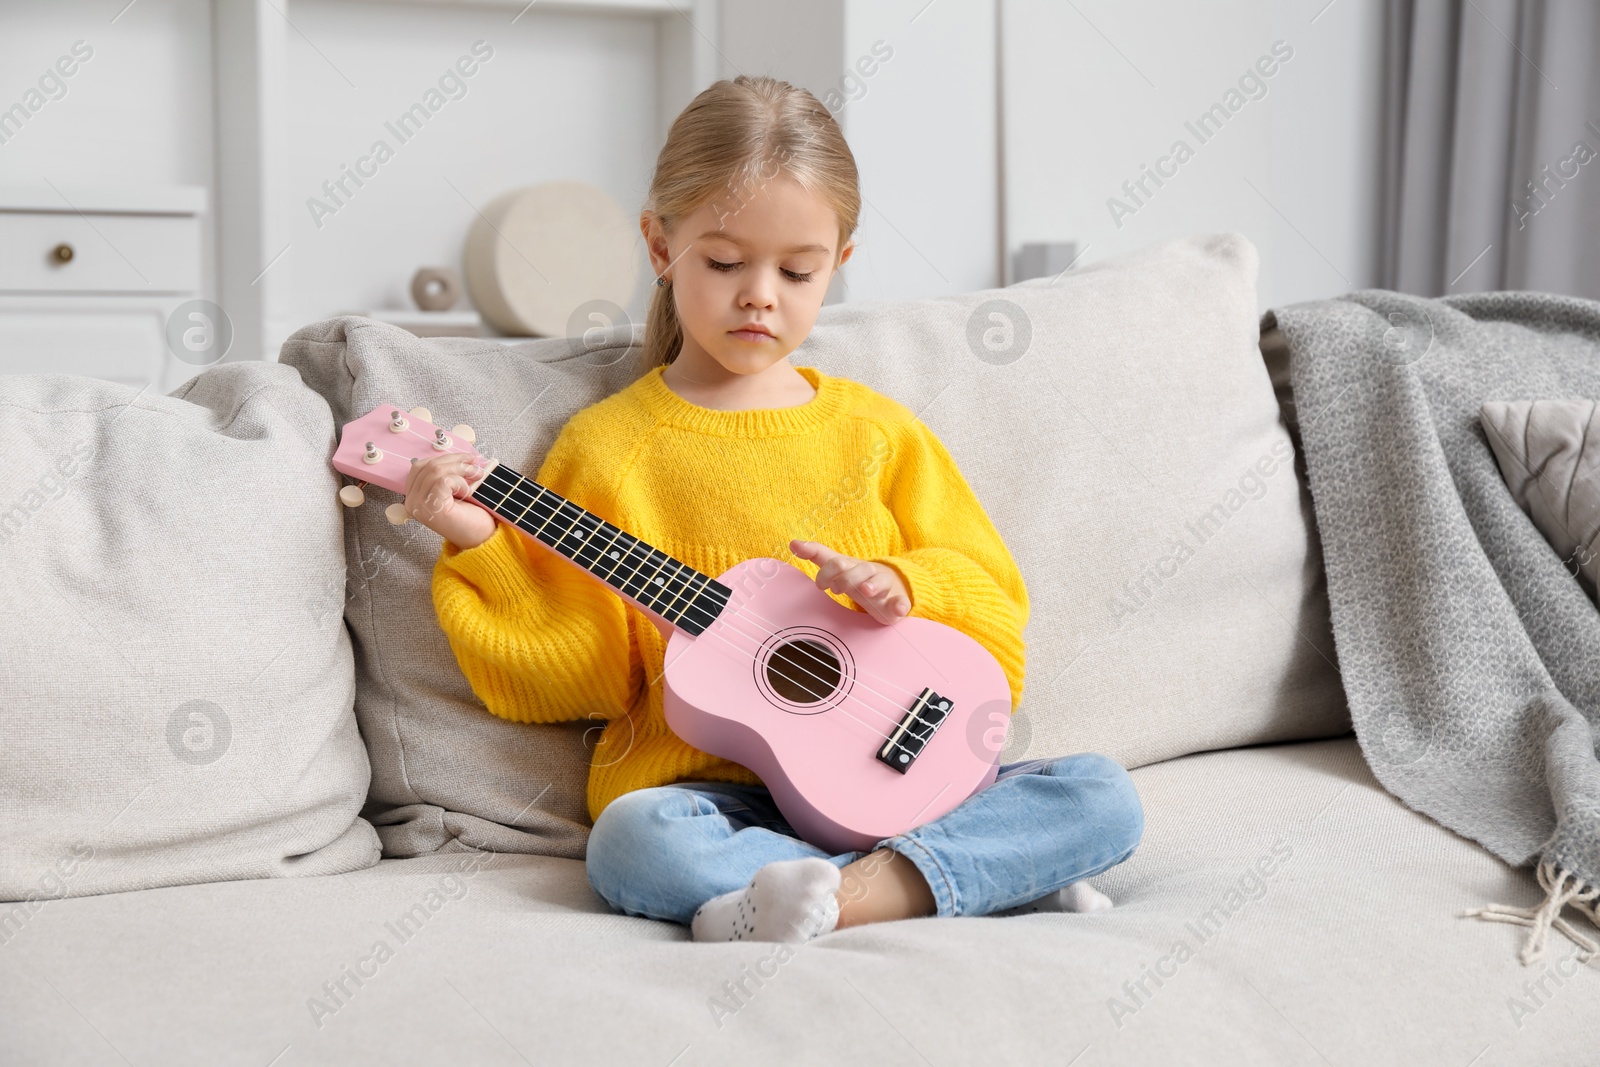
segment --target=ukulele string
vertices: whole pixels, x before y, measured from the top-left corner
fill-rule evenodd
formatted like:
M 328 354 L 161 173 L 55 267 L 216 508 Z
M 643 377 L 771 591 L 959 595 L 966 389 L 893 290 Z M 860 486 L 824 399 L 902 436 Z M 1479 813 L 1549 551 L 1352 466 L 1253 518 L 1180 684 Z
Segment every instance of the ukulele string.
M 713 617 L 700 636 L 710 635 L 731 648 L 742 657 L 753 661 L 766 640 L 776 636 L 776 631 L 765 630 L 744 607 L 729 602 L 722 613 Z M 861 680 L 864 676 L 883 681 L 881 677 L 870 672 L 861 671 L 854 677 L 857 683 L 841 701 L 854 701 L 888 726 L 890 735 L 897 731 L 910 705 L 902 706 L 895 698 L 879 691 Z M 786 662 L 815 680 L 823 691 L 832 691 L 836 683 L 798 663 L 791 656 Z M 807 654 L 816 664 L 825 666 L 826 662 L 803 642 L 792 642 L 785 648 Z M 874 706 L 856 693 L 857 689 L 865 690 L 882 700 L 892 711 L 886 712 Z M 669 562 L 694 574 L 702 574 L 668 554 L 663 553 L 665 559 L 657 563 L 658 568 Z M 728 630 L 753 643 L 754 649 L 742 648 L 720 631 Z M 756 629 L 755 635 L 733 624 L 735 617 L 749 620 Z M 628 562 L 635 549 L 645 543 L 640 541 L 626 549 L 620 560 Z M 876 736 L 880 736 L 879 729 L 852 716 L 850 717 Z M 727 620 L 722 628 L 711 628 L 718 618 Z M 908 732 L 925 741 L 923 735 L 908 727 Z M 905 693 L 913 698 L 921 693 L 904 689 Z M 652 558 L 647 551 L 642 558 L 648 564 Z M 584 537 L 585 544 L 595 531 L 588 531 Z M 704 609 L 699 608 L 691 602 L 689 606 L 705 614 Z M 673 580 L 680 578 L 681 574 L 673 575 Z M 705 590 L 703 584 L 696 594 Z M 686 583 L 685 592 L 689 591 L 690 585 Z
M 679 573 L 673 574 L 669 580 L 683 580 L 683 571 L 687 571 L 692 577 L 685 584 L 684 593 L 691 594 L 687 608 L 709 616 L 707 611 L 696 604 L 693 598 L 703 593 L 706 587 L 713 579 L 685 563 L 666 553 L 662 552 L 664 559 L 656 564 L 659 571 L 667 562 L 679 569 Z M 776 622 L 755 612 L 746 605 L 736 604 L 730 600 L 722 613 L 718 615 L 710 615 L 708 620 L 701 625 L 708 626 L 718 618 L 736 616 L 748 618 L 755 627 L 758 636 L 741 631 L 741 636 L 757 642 L 758 650 L 764 639 L 776 636 L 779 631 L 764 629 L 758 619 L 770 626 L 779 626 Z M 858 676 L 872 679 L 892 690 L 896 690 L 913 700 L 920 694 L 920 690 L 914 690 L 903 687 L 870 671 L 858 671 Z M 811 648 L 798 642 L 790 643 L 789 648 L 803 652 L 820 665 L 826 667 L 826 661 Z M 621 562 L 633 562 L 630 558 L 635 550 L 646 544 L 635 538 L 635 544 L 628 547 L 623 556 L 619 557 L 619 567 Z M 900 702 L 898 698 L 871 688 L 873 693 L 889 703 L 893 707 L 899 708 Z M 698 589 L 692 589 L 694 576 L 705 580 Z M 648 550 L 643 555 L 644 564 L 650 563 L 652 558 Z M 586 543 L 595 531 L 585 531 L 584 542 Z M 825 679 L 820 676 L 812 675 L 830 689 Z M 636 566 L 634 574 L 638 575 L 643 568 Z M 615 565 L 611 570 L 612 575 L 618 569 Z M 660 549 L 650 549 L 659 553 Z
M 829 662 L 806 641 L 794 641 L 784 647 L 792 654 L 787 661 L 802 670 L 806 669 L 794 661 L 793 654 L 804 654 L 822 669 L 828 669 Z M 753 621 L 761 618 L 770 625 L 777 625 L 745 607 L 737 607 L 730 613 L 726 613 L 718 618 L 729 618 L 728 628 L 732 628 L 732 616 Z M 906 689 L 886 680 L 871 672 L 862 670 L 856 675 L 884 682 L 903 693 L 914 701 L 921 691 Z M 898 698 L 864 684 L 861 686 L 887 702 L 903 715 Z M 829 686 L 827 679 L 813 671 L 806 672 L 825 686 Z M 768 637 L 773 636 L 773 632 L 762 630 L 760 623 L 755 623 L 758 633 Z M 746 637 L 763 642 L 741 631 L 735 631 Z
M 880 741 L 886 741 L 898 731 L 901 720 L 905 716 L 901 709 L 893 709 L 901 713 L 901 718 L 897 718 L 892 715 L 886 715 L 856 693 L 856 688 L 866 689 L 871 693 L 878 693 L 872 687 L 858 680 L 858 685 L 851 686 L 850 693 L 846 693 L 834 707 L 847 718 L 858 725 Z M 865 710 L 890 726 L 890 733 L 886 734 L 880 733 L 882 726 L 875 726 L 870 723 L 865 723 L 852 715 L 844 706 L 850 702 L 860 705 Z M 700 637 L 714 637 L 733 650 L 740 657 L 748 657 L 754 663 L 755 655 L 745 648 L 741 648 L 723 635 L 722 630 L 708 629 Z M 906 725 L 906 733 L 913 737 L 917 737 L 918 741 L 928 741 L 929 734 L 918 733 L 913 725 Z M 831 689 L 835 687 L 833 682 L 814 674 L 810 677 L 817 678 L 825 687 Z M 731 629 L 743 637 L 750 637 L 741 631 L 730 626 L 724 629 Z
M 915 700 L 918 696 L 922 696 L 922 689 L 908 689 L 896 682 L 871 672 L 864 672 L 870 678 L 879 681 L 890 688 L 905 694 Z M 738 614 L 762 621 L 769 625 L 780 625 L 748 605 L 740 605 L 733 610 Z M 822 656 L 806 646 L 803 650 L 819 664 L 827 665 Z M 886 699 L 896 699 L 896 697 L 886 697 Z M 858 614 L 867 614 L 865 610 Z M 760 629 L 759 623 L 756 629 Z
M 760 649 L 777 632 L 764 630 L 759 624 L 755 624 L 757 633 L 753 635 L 732 623 L 734 618 L 748 618 L 744 609 L 730 603 L 721 614 L 715 617 L 699 637 L 712 636 L 731 648 L 741 657 L 754 661 Z M 902 707 L 896 699 L 881 692 L 860 680 L 863 675 L 882 681 L 878 676 L 867 672 L 859 672 L 855 677 L 857 683 L 843 699 L 855 702 L 883 722 L 889 725 L 890 735 L 897 730 L 910 706 Z M 825 692 L 835 688 L 835 683 L 789 658 L 786 662 L 813 678 Z M 889 713 L 875 707 L 856 693 L 857 689 L 865 690 L 882 700 L 892 709 Z M 825 665 L 825 661 L 803 643 L 793 642 L 787 648 L 806 652 L 816 663 Z M 724 634 L 722 630 L 727 630 L 754 644 L 754 649 L 741 647 Z M 877 735 L 878 729 L 850 717 Z M 727 620 L 723 627 L 712 626 L 718 618 Z M 668 560 L 683 567 L 688 567 L 669 555 Z M 914 696 L 921 694 L 907 689 L 906 694 Z M 914 735 L 922 739 L 922 735 L 908 729 Z
M 764 622 L 769 626 L 780 626 L 775 621 L 765 617 L 743 604 L 737 604 L 730 600 L 721 614 L 713 616 L 702 626 L 708 626 L 718 618 L 731 618 L 736 616 L 749 619 L 757 631 L 756 635 L 737 630 L 743 637 L 757 642 L 758 649 L 769 638 L 777 636 L 778 630 L 765 629 L 760 622 Z M 888 689 L 895 690 L 914 701 L 921 691 L 909 689 L 870 671 L 858 669 L 858 677 L 869 678 L 882 684 Z M 692 596 L 700 595 L 712 579 L 686 564 L 663 552 L 666 559 L 662 563 L 669 562 L 680 569 L 680 573 L 672 575 L 672 580 L 682 579 L 682 570 L 687 570 L 690 574 L 704 578 L 705 582 Z M 796 641 L 787 646 L 791 650 L 802 652 L 820 666 L 827 668 L 827 661 L 806 644 Z M 898 711 L 901 705 L 900 698 L 863 685 Z M 828 688 L 832 688 L 825 678 L 812 672 L 812 676 Z M 688 607 L 704 614 L 710 614 L 699 607 L 691 600 Z M 685 583 L 685 592 L 689 591 L 692 580 Z M 635 545 L 629 548 L 627 555 L 631 556 Z M 644 559 L 648 563 L 650 559 L 648 551 Z
M 755 650 L 740 648 L 725 637 L 721 638 L 724 642 L 744 656 L 753 660 L 766 640 L 777 635 L 776 631 L 766 630 L 754 620 L 761 617 L 742 606 L 734 604 L 730 601 L 722 614 L 712 617 L 713 624 L 717 618 L 727 618 L 726 628 L 755 643 Z M 879 691 L 859 679 L 867 677 L 899 689 L 914 700 L 921 692 L 896 686 L 877 675 L 867 671 L 859 671 L 856 677 L 858 682 L 857 688 L 864 689 L 885 702 L 893 711 L 887 714 L 880 709 L 874 708 L 866 701 L 858 696 L 850 695 L 845 699 L 854 699 L 879 718 L 890 725 L 891 734 L 898 729 L 901 720 L 909 709 L 909 704 L 904 706 L 894 697 Z M 831 681 L 789 658 L 787 662 L 808 674 L 819 683 L 823 690 L 832 690 L 835 685 Z M 826 666 L 826 661 L 812 649 L 802 642 L 793 642 L 786 647 L 792 650 L 803 652 L 819 665 Z M 658 564 L 658 569 L 668 561 L 679 568 L 686 569 L 692 574 L 698 575 L 702 573 L 666 553 L 662 553 L 665 559 Z M 758 633 L 753 635 L 733 625 L 732 621 L 734 617 L 749 619 Z M 628 548 L 623 560 L 632 555 L 634 548 L 645 543 L 639 542 Z M 645 562 L 649 562 L 651 558 L 648 552 L 644 555 Z M 584 536 L 585 543 L 594 531 L 591 531 Z M 674 581 L 682 577 L 681 573 L 673 576 Z M 722 637 L 717 631 L 712 631 L 713 636 Z M 690 585 L 685 583 L 685 591 L 689 591 Z M 774 625 L 771 620 L 766 620 L 769 625 Z M 696 607 L 691 600 L 690 607 Z M 704 591 L 704 586 L 696 594 Z M 703 613 L 705 609 L 697 609 Z
M 581 526 L 577 522 L 584 512 L 580 505 L 566 500 L 536 482 L 528 483 L 543 493 L 548 493 L 563 500 L 563 505 L 554 508 L 545 523 L 556 518 L 564 518 L 563 509 L 567 503 L 580 510 L 574 518 L 573 525 L 562 538 L 556 539 L 555 543 L 545 546 L 553 549 L 566 540 L 566 536 L 578 529 L 583 529 L 583 537 L 579 544 L 571 550 L 574 556 L 586 545 L 598 530 Z M 601 555 L 609 555 L 619 561 L 611 569 L 612 576 L 624 561 L 635 567 L 630 578 L 638 576 L 644 568 L 631 558 L 636 550 L 649 549 L 642 552 L 642 561 L 646 566 L 654 560 L 650 552 L 660 552 L 635 537 L 632 545 L 627 546 L 624 554 L 620 555 L 607 551 L 615 548 L 618 535 L 614 535 L 611 544 L 600 550 Z M 697 596 L 704 592 L 711 579 L 700 572 L 666 553 L 662 552 L 663 560 L 655 561 L 658 572 L 666 563 L 672 563 L 680 572 L 671 576 L 673 580 L 681 580 L 683 576 L 681 572 L 687 570 L 692 575 L 704 579 L 704 583 L 692 595 Z M 778 625 L 772 620 L 766 619 L 743 605 L 738 605 L 733 608 L 733 614 L 749 616 L 761 637 L 755 637 L 740 630 L 741 635 L 760 644 L 762 638 L 769 638 L 776 635 L 776 631 L 763 629 L 754 619 L 761 618 L 769 625 Z M 920 691 L 907 689 L 870 671 L 859 671 L 859 676 L 873 679 L 891 689 L 898 690 L 911 700 L 920 695 Z M 902 702 L 898 698 L 863 685 L 898 711 Z M 808 647 L 797 643 L 790 646 L 804 652 L 819 664 L 826 665 L 825 661 Z M 698 611 L 702 614 L 710 615 L 705 609 L 698 606 L 691 597 L 688 608 Z M 514 499 L 514 492 L 508 492 L 502 499 L 502 504 L 508 499 Z M 685 592 L 689 592 L 692 586 L 692 580 L 685 583 Z M 713 621 L 719 616 L 709 616 L 708 621 L 702 625 L 708 625 Z M 826 685 L 826 680 L 818 675 L 812 674 L 816 679 Z M 530 506 L 541 502 L 536 498 L 526 503 Z M 621 528 L 612 524 L 618 534 L 626 533 Z M 522 487 L 520 482 L 513 490 L 520 491 Z M 642 583 L 642 588 L 650 584 L 648 580 Z M 592 568 L 585 566 L 585 570 L 594 573 Z M 894 719 L 897 728 L 899 719 Z M 664 585 L 664 579 L 657 583 Z M 605 581 L 610 581 L 609 575 Z
M 889 725 L 891 735 L 898 729 L 908 707 L 902 709 L 896 699 L 875 689 L 861 681 L 861 677 L 870 677 L 894 688 L 901 688 L 906 695 L 914 697 L 920 694 L 893 684 L 873 673 L 864 671 L 857 675 L 857 686 L 852 687 L 851 692 L 846 695 L 841 702 L 853 700 L 876 717 Z M 756 643 L 756 650 L 742 648 L 721 634 L 713 630 L 713 636 L 717 637 L 741 656 L 748 657 L 753 661 L 764 640 L 776 636 L 776 631 L 765 630 L 755 620 L 761 617 L 741 606 L 734 606 L 731 615 L 748 619 L 755 627 L 760 636 L 754 636 L 734 626 L 730 615 L 725 628 L 732 630 L 741 637 Z M 527 483 L 541 491 L 555 496 L 563 502 L 553 508 L 550 515 L 544 519 L 545 524 L 557 517 L 565 517 L 562 513 L 568 503 L 578 510 L 578 514 L 573 517 L 573 523 L 576 527 L 585 511 L 581 506 L 564 498 L 536 482 L 530 482 L 519 474 L 521 481 L 503 495 L 500 502 L 502 506 L 508 499 L 514 500 L 518 492 L 523 488 L 523 483 Z M 666 563 L 670 562 L 680 569 L 687 569 L 694 575 L 698 575 L 708 580 L 693 595 L 702 594 L 711 579 L 666 553 L 662 553 L 665 559 L 656 563 L 658 571 Z M 855 693 L 856 688 L 864 689 L 885 702 L 893 709 L 893 713 L 886 713 L 880 709 L 874 707 Z M 835 686 L 825 678 L 813 671 L 808 671 L 791 658 L 786 661 L 808 674 L 826 689 L 831 689 Z M 803 643 L 795 642 L 786 647 L 803 652 L 812 658 L 817 664 L 825 664 L 824 660 Z M 631 558 L 635 550 L 645 546 L 645 542 L 637 538 L 633 538 L 634 543 L 626 548 L 624 555 L 619 561 L 633 562 Z M 583 527 L 584 531 L 582 540 L 575 550 L 574 554 L 587 544 L 594 533 L 599 532 L 598 528 L 590 529 Z M 878 729 L 850 716 L 854 720 L 877 736 Z M 643 563 L 648 564 L 652 561 L 651 551 L 644 551 L 643 556 Z M 536 497 L 526 502 L 524 513 L 535 504 L 539 502 Z M 429 440 L 419 433 L 408 428 L 410 434 L 422 440 Z M 565 539 L 564 537 L 551 544 L 544 546 L 553 549 Z M 908 727 L 908 731 L 919 738 L 923 736 Z M 704 609 L 699 609 L 691 602 L 689 606 L 704 613 Z M 767 625 L 775 625 L 772 620 L 766 619 Z M 643 568 L 635 567 L 635 576 Z M 681 573 L 673 576 L 675 580 L 682 577 Z M 613 535 L 612 546 L 616 544 L 616 536 Z M 685 583 L 685 590 L 690 589 L 690 583 Z M 625 533 L 620 527 L 616 527 L 619 533 Z M 458 454 L 466 454 L 464 450 Z M 517 503 L 525 503 L 517 499 Z M 613 566 L 613 574 L 617 568 Z
M 890 734 L 899 729 L 900 722 L 906 712 L 910 710 L 909 706 L 902 708 L 894 702 L 894 698 L 889 697 L 861 681 L 857 675 L 857 684 L 844 699 L 849 700 L 854 699 L 864 708 L 886 723 L 890 724 Z M 866 690 L 888 703 L 898 715 L 891 713 L 887 714 L 881 710 L 874 708 L 865 700 L 854 695 L 857 688 Z M 785 662 L 815 679 L 823 689 L 830 690 L 834 689 L 834 683 L 813 671 L 807 670 L 790 657 Z M 705 632 L 721 638 L 720 629 L 729 629 L 743 637 L 757 642 L 757 652 L 764 642 L 740 630 L 729 621 L 725 627 L 716 629 L 709 629 Z M 756 655 L 748 649 L 742 649 L 725 639 L 723 640 L 742 655 L 754 660 Z M 801 643 L 797 642 L 785 647 L 792 649 L 803 649 L 808 652 Z M 923 736 L 908 727 L 908 731 L 919 738 Z M 743 616 L 742 612 L 735 610 L 732 614 Z M 818 663 L 824 663 L 819 657 L 815 657 Z M 728 618 L 725 614 L 722 618 Z
M 842 715 L 858 725 L 877 742 L 881 742 L 892 736 L 899 727 L 900 721 L 874 708 L 855 693 L 854 686 L 832 710 L 838 710 Z M 739 660 L 749 659 L 753 661 L 754 657 L 749 650 L 740 647 L 716 630 L 709 630 L 701 635 L 714 637 L 733 650 Z M 859 705 L 873 716 L 890 726 L 889 734 L 884 734 L 881 727 L 864 721 L 853 714 L 845 705 L 852 702 Z M 928 737 L 908 726 L 906 732 L 926 742 Z M 825 683 L 831 689 L 832 683 Z M 870 688 L 863 685 L 859 688 Z

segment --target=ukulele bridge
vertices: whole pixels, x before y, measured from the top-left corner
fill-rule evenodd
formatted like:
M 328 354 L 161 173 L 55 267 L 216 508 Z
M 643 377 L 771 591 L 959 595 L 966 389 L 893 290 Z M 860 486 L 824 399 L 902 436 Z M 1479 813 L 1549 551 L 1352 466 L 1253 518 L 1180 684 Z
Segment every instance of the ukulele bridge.
M 948 716 L 952 706 L 950 700 L 939 695 L 930 688 L 924 688 L 903 718 L 876 754 L 878 760 L 902 774 L 906 773 Z

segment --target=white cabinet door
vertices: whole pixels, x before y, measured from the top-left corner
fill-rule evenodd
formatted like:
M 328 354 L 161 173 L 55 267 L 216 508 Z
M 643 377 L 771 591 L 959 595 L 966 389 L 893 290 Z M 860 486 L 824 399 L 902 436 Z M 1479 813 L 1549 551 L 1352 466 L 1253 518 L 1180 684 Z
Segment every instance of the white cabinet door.
M 178 361 L 169 351 L 166 340 L 166 323 L 173 310 L 191 297 L 185 294 L 164 297 L 0 296 L 0 374 L 74 374 L 102 378 L 166 394 L 204 368 Z

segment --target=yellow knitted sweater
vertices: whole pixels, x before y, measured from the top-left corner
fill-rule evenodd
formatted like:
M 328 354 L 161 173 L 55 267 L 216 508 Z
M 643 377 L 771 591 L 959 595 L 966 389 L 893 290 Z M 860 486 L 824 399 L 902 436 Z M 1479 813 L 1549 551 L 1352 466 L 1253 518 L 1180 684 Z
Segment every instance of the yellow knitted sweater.
M 865 386 L 806 367 L 795 368 L 817 391 L 809 403 L 787 408 L 722 411 L 694 405 L 669 389 L 658 366 L 619 392 L 578 412 L 565 425 L 534 478 L 539 483 L 713 578 L 746 559 L 766 556 L 786 561 L 814 579 L 818 566 L 789 552 L 790 539 L 814 540 L 854 558 L 883 562 L 899 571 L 912 600 L 911 614 L 953 626 L 979 641 L 998 659 L 1010 683 L 1014 710 L 1020 701 L 1024 675 L 1023 629 L 1030 610 L 1023 579 L 1000 536 L 943 445 L 909 409 Z M 662 671 L 666 639 L 646 614 L 549 549 L 501 522 L 487 542 L 466 550 L 444 541 L 432 577 L 432 594 L 438 618 L 468 682 L 491 713 L 530 724 L 603 718 L 607 723 L 592 756 L 586 800 L 591 818 L 622 793 L 683 779 L 760 783 L 749 769 L 695 749 L 672 734 L 664 719 Z M 827 594 L 849 609 L 862 611 L 844 594 Z

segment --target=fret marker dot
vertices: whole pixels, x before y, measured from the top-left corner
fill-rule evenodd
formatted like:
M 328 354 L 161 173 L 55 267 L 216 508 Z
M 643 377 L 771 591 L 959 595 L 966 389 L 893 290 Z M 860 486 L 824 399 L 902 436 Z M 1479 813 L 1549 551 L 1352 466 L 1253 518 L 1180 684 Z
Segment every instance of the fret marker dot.
M 660 577 L 657 577 L 653 579 L 656 585 L 664 585 L 664 579 Z
M 610 558 L 616 559 L 620 559 L 620 553 L 616 551 L 609 552 Z
M 905 753 L 901 753 L 899 756 L 899 760 L 901 763 L 905 763 L 909 761 L 909 755 Z

